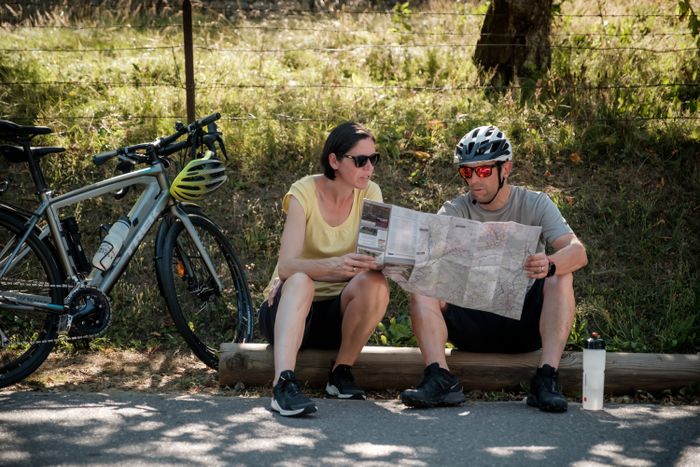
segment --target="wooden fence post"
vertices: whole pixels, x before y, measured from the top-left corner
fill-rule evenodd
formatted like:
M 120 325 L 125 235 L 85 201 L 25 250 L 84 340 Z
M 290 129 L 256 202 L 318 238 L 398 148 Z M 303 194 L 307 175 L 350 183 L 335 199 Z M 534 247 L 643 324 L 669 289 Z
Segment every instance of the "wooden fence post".
M 195 87 L 194 78 L 193 55 L 192 24 L 192 12 L 190 0 L 184 0 L 182 5 L 183 17 L 184 48 L 185 58 L 185 74 L 187 119 L 188 123 L 194 122 L 196 118 L 195 107 Z

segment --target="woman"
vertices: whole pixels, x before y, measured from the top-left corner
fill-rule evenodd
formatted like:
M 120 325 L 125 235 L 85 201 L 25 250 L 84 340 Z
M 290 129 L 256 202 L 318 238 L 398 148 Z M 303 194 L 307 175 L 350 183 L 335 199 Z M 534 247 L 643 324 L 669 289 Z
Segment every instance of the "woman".
M 326 391 L 329 395 L 346 399 L 365 399 L 365 392 L 354 384 L 351 368 L 370 335 L 384 315 L 389 299 L 388 285 L 373 257 L 354 253 L 361 214 L 363 198 L 382 201 L 381 188 L 370 180 L 379 157 L 375 147 L 375 140 L 368 130 L 356 123 L 346 122 L 333 129 L 326 140 L 320 159 L 323 174 L 309 175 L 295 182 L 283 199 L 283 208 L 287 213 L 276 270 L 267 288 L 268 300 L 260 307 L 260 324 L 263 335 L 273 344 L 275 369 L 271 409 L 285 416 L 305 415 L 317 411 L 315 403 L 302 394 L 294 374 L 297 352 L 301 348 L 339 349 L 336 358 L 331 365 Z

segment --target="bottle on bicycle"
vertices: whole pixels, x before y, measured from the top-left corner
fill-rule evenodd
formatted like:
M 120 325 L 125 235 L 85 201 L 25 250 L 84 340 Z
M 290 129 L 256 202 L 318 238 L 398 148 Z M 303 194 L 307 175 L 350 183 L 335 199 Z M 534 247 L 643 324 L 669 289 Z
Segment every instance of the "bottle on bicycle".
M 119 252 L 128 234 L 131 227 L 131 223 L 127 217 L 122 217 L 109 229 L 108 233 L 102 241 L 92 260 L 92 265 L 96 268 L 105 271 L 109 268 Z

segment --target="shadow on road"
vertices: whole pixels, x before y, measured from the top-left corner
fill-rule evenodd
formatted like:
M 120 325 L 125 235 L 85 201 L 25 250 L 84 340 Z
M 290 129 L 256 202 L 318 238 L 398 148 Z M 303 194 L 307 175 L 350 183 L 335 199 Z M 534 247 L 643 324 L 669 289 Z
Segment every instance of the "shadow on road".
M 0 392 L 0 464 L 25 465 L 67 464 L 199 464 L 216 465 L 288 463 L 306 465 L 526 465 L 543 464 L 689 465 L 700 461 L 700 406 L 608 405 L 603 412 L 586 412 L 576 403 L 565 414 L 549 414 L 537 411 L 520 402 L 477 402 L 458 407 L 423 410 L 407 409 L 396 401 L 344 401 L 318 399 L 319 413 L 306 418 L 285 418 L 269 412 L 269 398 L 160 395 L 136 393 L 76 393 Z

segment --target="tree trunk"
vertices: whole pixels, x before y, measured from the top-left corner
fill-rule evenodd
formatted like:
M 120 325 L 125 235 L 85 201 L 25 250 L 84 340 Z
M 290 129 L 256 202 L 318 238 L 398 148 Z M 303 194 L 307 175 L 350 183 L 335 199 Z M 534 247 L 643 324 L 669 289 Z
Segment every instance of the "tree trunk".
M 474 58 L 475 64 L 484 70 L 494 73 L 491 85 L 509 85 L 515 77 L 529 79 L 535 79 L 549 68 L 551 61 L 551 51 L 550 36 L 553 0 L 492 0 L 482 26 L 481 35 L 476 47 Z

